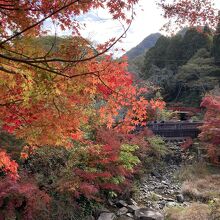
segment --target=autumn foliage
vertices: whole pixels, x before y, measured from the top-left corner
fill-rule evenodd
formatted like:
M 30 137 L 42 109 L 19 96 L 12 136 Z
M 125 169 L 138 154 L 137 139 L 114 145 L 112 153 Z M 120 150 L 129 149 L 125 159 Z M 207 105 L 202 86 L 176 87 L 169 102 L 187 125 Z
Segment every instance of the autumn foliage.
M 150 146 L 145 136 L 146 132 L 138 134 L 126 134 L 117 132 L 103 127 L 103 128 L 95 131 L 96 133 L 93 140 L 78 141 L 74 141 L 74 147 L 69 149 L 55 147 L 51 149 L 48 147 L 44 147 L 34 150 L 33 154 L 27 159 L 27 168 L 33 175 L 40 174 L 41 178 L 38 184 L 42 186 L 44 190 L 50 193 L 55 190 L 61 193 L 68 193 L 76 199 L 83 197 L 91 200 L 102 201 L 117 195 L 123 194 L 127 189 L 128 192 L 135 174 L 137 174 L 141 165 L 141 160 L 147 157 Z
M 25 220 L 38 219 L 38 217 L 42 219 L 47 219 L 44 217 L 48 215 L 49 203 L 50 199 L 48 195 L 44 192 L 39 190 L 35 184 L 26 182 L 14 181 L 10 178 L 4 178 L 6 179 L 1 179 L 0 184 L 0 220 L 12 219 L 20 217 Z
M 139 1 L 135 0 L 123 1 L 114 1 L 110 0 L 100 1 L 46 1 L 40 1 L 19 1 L 15 3 L 11 1 L 4 1 L 0 4 L 1 24 L 1 41 L 0 57 L 1 65 L 0 70 L 1 74 L 0 78 L 1 82 L 0 88 L 1 108 L 0 116 L 2 123 L 2 128 L 18 137 L 26 139 L 29 144 L 42 145 L 46 144 L 55 145 L 67 144 L 73 135 L 80 132 L 80 127 L 88 121 L 90 117 L 96 114 L 101 119 L 97 122 L 106 123 L 109 128 L 114 124 L 115 118 L 121 109 L 125 107 L 124 124 L 120 126 L 127 132 L 133 128 L 135 124 L 143 122 L 147 116 L 145 109 L 147 102 L 141 96 L 142 90 L 134 86 L 132 77 L 126 70 L 126 60 L 114 60 L 111 55 L 105 53 L 111 48 L 124 36 L 125 32 L 119 36 L 99 45 L 95 45 L 80 35 L 81 23 L 73 18 L 86 13 L 92 9 L 102 8 L 108 10 L 113 20 L 117 19 L 129 26 L 133 17 L 133 6 Z M 56 36 L 52 37 L 50 44 L 44 42 L 47 33 L 44 27 L 44 21 L 49 20 L 58 24 L 60 28 L 72 31 L 72 36 L 63 39 Z
M 38 186 L 33 183 L 21 180 L 21 179 L 18 173 L 18 164 L 13 160 L 10 157 L 5 151 L 0 151 L 0 220 L 15 218 L 19 216 L 23 219 L 36 219 L 36 216 L 43 216 L 43 212 L 45 216 L 48 214 L 46 210 L 48 206 L 50 198 L 45 192 L 39 190 Z
M 1 91 L 0 95 L 2 102 L 0 116 L 5 130 L 27 140 L 29 144 L 41 145 L 45 144 L 56 145 L 67 144 L 69 139 L 75 134 L 79 132 L 82 125 L 87 123 L 90 118 L 98 116 L 97 124 L 104 123 L 110 128 L 116 123 L 115 119 L 124 108 L 124 117 L 118 119 L 117 123 L 121 125 L 116 128 L 127 132 L 134 129 L 135 125 L 145 125 L 148 117 L 146 106 L 149 105 L 155 110 L 159 108 L 163 108 L 164 103 L 159 101 L 154 102 L 153 99 L 149 102 L 142 97 L 146 90 L 136 87 L 133 83 L 133 78 L 126 70 L 126 60 L 114 61 L 111 56 L 103 56 L 99 61 L 95 60 L 85 64 L 74 67 L 74 70 L 70 70 L 70 74 L 74 74 L 75 71 L 82 72 L 81 76 L 77 77 L 73 80 L 59 76 L 54 77 L 53 74 L 49 74 L 42 71 L 28 71 L 26 75 L 12 75 L 3 72 L 0 77 L 4 83 L 0 86 Z M 86 71 L 95 73 L 88 76 L 82 73 Z
M 1 152 L 0 150 L 0 172 L 8 176 L 13 180 L 17 180 L 19 176 L 18 175 L 18 164 L 13 160 L 11 160 L 11 159 L 6 152 L 2 150 Z
M 147 89 L 135 84 L 135 78 L 127 70 L 127 63 L 126 58 L 114 59 L 113 54 L 107 53 L 124 35 L 128 29 L 134 16 L 133 7 L 139 1 L 135 0 L 122 1 L 105 0 L 89 1 L 70 0 L 64 1 L 47 1 L 43 0 L 35 1 L 7 1 L 0 1 L 0 40 L 0 121 L 1 129 L 20 138 L 24 141 L 23 148 L 20 153 L 20 158 L 15 161 L 6 151 L 0 150 L 0 216 L 4 219 L 51 219 L 47 215 L 54 214 L 51 206 L 58 201 L 58 206 L 64 201 L 74 203 L 83 197 L 86 201 L 93 200 L 100 201 L 122 193 L 132 180 L 137 171 L 143 157 L 148 150 L 149 144 L 144 135 L 140 136 L 133 133 L 137 126 L 145 126 L 148 120 L 155 116 L 157 111 L 164 108 L 165 103 L 160 100 L 145 100 Z M 102 44 L 95 45 L 80 35 L 81 23 L 74 18 L 99 8 L 106 9 L 113 20 L 118 20 L 128 27 L 118 36 Z M 57 24 L 63 30 L 69 30 L 72 35 L 68 37 L 48 36 L 43 23 L 48 19 Z
M 169 21 L 165 26 L 168 29 L 180 27 L 193 26 L 198 26 L 196 27 L 207 25 L 214 28 L 216 27 L 219 20 L 218 11 L 218 9 L 216 8 L 214 0 L 202 0 L 204 1 L 198 0 L 191 1 L 189 0 L 174 0 L 170 1 L 166 0 L 162 0 L 158 2 L 160 6 L 161 6 L 164 11 L 164 17 L 170 20 Z
M 220 154 L 220 96 L 214 95 L 207 95 L 203 100 L 201 104 L 201 106 L 206 108 L 206 112 L 204 120 L 204 123 L 201 129 L 200 139 L 204 142 L 207 149 L 208 154 L 212 161 L 212 162 L 217 163 L 219 164 Z

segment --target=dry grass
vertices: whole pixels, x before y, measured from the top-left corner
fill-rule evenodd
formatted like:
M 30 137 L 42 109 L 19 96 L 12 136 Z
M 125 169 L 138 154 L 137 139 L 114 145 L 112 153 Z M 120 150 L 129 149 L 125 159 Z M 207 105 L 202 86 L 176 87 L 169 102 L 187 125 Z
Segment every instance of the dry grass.
M 220 175 L 208 175 L 200 179 L 189 180 L 184 182 L 182 186 L 182 192 L 183 194 L 188 196 L 193 199 L 205 202 L 215 198 L 220 198 Z
M 210 220 L 211 218 L 211 211 L 209 206 L 205 204 L 199 203 L 194 203 L 189 206 L 190 207 L 183 208 L 177 207 L 173 207 L 166 210 L 166 220 Z
M 195 162 L 195 163 L 183 166 L 176 174 L 177 179 L 181 181 L 192 180 L 200 178 L 202 178 L 210 173 L 207 166 L 204 162 Z
M 194 203 L 187 207 L 174 207 L 166 209 L 166 220 L 220 220 L 220 171 L 219 167 L 214 167 L 201 162 L 196 162 L 193 164 L 184 166 L 177 174 L 177 178 L 181 181 L 183 181 L 182 189 L 182 193 L 183 193 L 185 197 L 189 196 Z

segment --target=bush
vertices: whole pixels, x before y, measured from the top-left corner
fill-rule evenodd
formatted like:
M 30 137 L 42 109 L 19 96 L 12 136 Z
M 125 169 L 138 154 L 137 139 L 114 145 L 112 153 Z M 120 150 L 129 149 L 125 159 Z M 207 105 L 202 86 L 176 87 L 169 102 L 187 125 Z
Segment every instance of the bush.
M 74 148 L 72 152 L 66 168 L 63 173 L 63 177 L 59 183 L 59 189 L 64 192 L 66 191 L 70 192 L 77 198 L 83 196 L 88 199 L 100 200 L 116 194 L 122 192 L 129 183 L 129 180 L 134 172 L 135 166 L 140 162 L 137 156 L 134 155 L 135 150 L 138 148 L 136 145 L 123 145 L 119 147 L 106 145 L 87 145 L 85 146 L 79 146 Z
M 11 178 L 6 177 L 0 179 L 0 220 L 9 219 L 21 219 L 26 220 L 33 219 L 48 219 L 48 212 L 50 199 L 48 195 L 44 192 L 39 190 L 35 184 L 29 182 L 17 181 L 12 180 Z
M 57 192 L 53 191 L 56 189 L 57 185 L 57 181 L 59 180 L 61 171 L 66 167 L 66 163 L 68 160 L 69 155 L 70 151 L 63 147 L 54 147 L 46 146 L 44 147 L 36 148 L 28 158 L 24 161 L 24 165 L 22 166 L 30 173 L 28 174 L 34 175 L 37 182 L 40 188 L 45 190 L 46 191 L 51 195 Z
M 208 175 L 202 178 L 190 180 L 184 182 L 182 188 L 182 193 L 197 201 L 206 201 L 204 202 L 211 200 L 211 199 L 220 198 L 220 175 Z
M 163 139 L 159 136 L 154 136 L 147 139 L 149 141 L 151 152 L 151 154 L 157 158 L 158 159 L 160 159 L 164 157 L 170 152 L 165 143 Z

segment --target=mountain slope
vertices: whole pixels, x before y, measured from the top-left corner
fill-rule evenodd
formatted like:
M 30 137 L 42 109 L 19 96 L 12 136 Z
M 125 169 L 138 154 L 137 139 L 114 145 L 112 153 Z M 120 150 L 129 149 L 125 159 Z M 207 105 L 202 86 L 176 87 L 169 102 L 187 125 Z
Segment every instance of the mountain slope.
M 161 35 L 160 33 L 153 33 L 155 34 L 151 34 L 148 36 L 140 43 L 138 45 L 127 52 L 126 53 L 125 55 L 127 56 L 129 60 L 131 60 L 143 54 L 150 48 L 154 46 L 158 39 Z

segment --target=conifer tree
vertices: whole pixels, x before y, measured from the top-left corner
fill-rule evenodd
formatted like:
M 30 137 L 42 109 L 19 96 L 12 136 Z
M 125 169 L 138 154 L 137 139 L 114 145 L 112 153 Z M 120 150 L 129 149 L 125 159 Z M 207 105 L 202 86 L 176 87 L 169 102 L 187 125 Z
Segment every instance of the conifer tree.
M 216 65 L 220 65 L 220 17 L 219 20 L 216 30 L 215 35 L 213 41 L 213 54 L 215 62 Z M 219 18 L 220 16 L 220 11 L 219 13 Z

